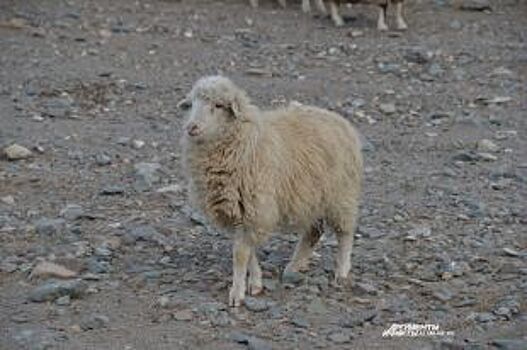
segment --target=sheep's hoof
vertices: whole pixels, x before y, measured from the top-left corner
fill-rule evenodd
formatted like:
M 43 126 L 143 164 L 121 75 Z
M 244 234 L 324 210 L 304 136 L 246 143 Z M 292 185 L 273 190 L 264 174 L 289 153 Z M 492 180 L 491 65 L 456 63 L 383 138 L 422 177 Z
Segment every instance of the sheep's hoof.
M 242 305 L 244 297 L 244 293 L 240 293 L 238 289 L 232 288 L 231 289 L 229 295 L 229 306 L 232 307 L 238 307 Z
M 340 276 L 336 276 L 334 280 L 333 281 L 333 286 L 340 289 L 345 288 L 350 286 L 350 282 L 349 278 Z
M 263 290 L 263 286 L 262 286 L 261 282 L 259 283 L 250 283 L 248 287 L 248 293 L 252 296 L 256 296 L 260 294 Z
M 381 31 L 383 31 L 384 32 L 389 30 L 389 27 L 385 24 L 379 24 L 378 26 L 378 30 Z
M 403 31 L 407 30 L 408 28 L 406 24 L 407 23 L 401 22 L 397 24 L 397 29 Z

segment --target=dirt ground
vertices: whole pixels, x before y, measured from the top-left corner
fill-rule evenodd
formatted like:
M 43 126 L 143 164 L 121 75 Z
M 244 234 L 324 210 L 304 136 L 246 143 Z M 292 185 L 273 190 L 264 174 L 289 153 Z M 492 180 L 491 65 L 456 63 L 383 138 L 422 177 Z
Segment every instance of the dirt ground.
M 376 9 L 362 5 L 343 9 L 346 25 L 336 29 L 325 16 L 302 14 L 299 1 L 290 0 L 286 10 L 270 0 L 253 9 L 243 0 L 147 1 L 1 0 L 0 11 L 0 150 L 16 143 L 32 151 L 18 160 L 0 159 L 0 349 L 260 349 L 527 349 L 527 2 L 522 0 L 457 1 L 477 8 L 461 9 L 447 0 L 407 0 L 408 31 L 381 33 L 375 29 Z M 328 234 L 318 247 L 309 272 L 283 282 L 280 276 L 297 240 L 292 231 L 275 237 L 258 251 L 265 275 L 265 294 L 247 300 L 247 306 L 232 310 L 226 305 L 231 276 L 230 238 L 207 227 L 187 206 L 180 164 L 180 131 L 183 120 L 176 106 L 198 77 L 219 73 L 227 75 L 247 90 L 257 104 L 268 109 L 294 100 L 334 110 L 348 118 L 364 136 L 365 180 L 360 219 L 353 252 L 350 285 L 343 288 L 331 286 L 335 238 Z M 445 335 L 386 337 L 381 335 L 394 324 L 436 324 Z M 68 271 L 35 267 L 41 262 L 53 262 Z

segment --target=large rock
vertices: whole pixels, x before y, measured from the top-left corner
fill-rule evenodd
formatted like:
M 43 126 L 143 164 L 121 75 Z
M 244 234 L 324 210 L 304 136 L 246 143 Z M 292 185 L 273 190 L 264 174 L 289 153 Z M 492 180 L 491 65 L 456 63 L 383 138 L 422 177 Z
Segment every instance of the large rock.
M 37 302 L 53 301 L 63 296 L 69 295 L 72 298 L 79 298 L 84 295 L 87 289 L 87 284 L 79 279 L 74 281 L 50 281 L 43 284 L 37 287 L 31 291 L 28 297 L 30 301 Z
M 4 149 L 4 152 L 8 160 L 19 160 L 28 158 L 32 156 L 32 152 L 28 149 L 24 147 L 17 144 L 14 144 Z

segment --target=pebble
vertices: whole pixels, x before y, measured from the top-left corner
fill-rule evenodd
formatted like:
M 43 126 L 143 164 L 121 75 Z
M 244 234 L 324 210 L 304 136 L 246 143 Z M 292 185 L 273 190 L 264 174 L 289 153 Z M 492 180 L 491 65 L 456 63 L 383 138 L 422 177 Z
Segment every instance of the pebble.
M 59 306 L 69 306 L 71 303 L 71 297 L 68 295 L 66 295 L 61 297 L 57 299 L 56 299 L 55 303 Z
M 44 236 L 49 236 L 54 235 L 63 231 L 65 227 L 65 221 L 62 219 L 56 219 L 42 218 L 35 222 L 35 227 L 37 234 Z
M 250 311 L 255 312 L 262 312 L 268 310 L 270 306 L 270 303 L 266 300 L 260 298 L 246 297 L 244 301 L 244 304 L 246 308 Z
M 173 314 L 173 318 L 178 321 L 189 321 L 193 319 L 194 317 L 194 316 L 191 310 L 180 310 L 182 311 L 178 311 Z
M 173 184 L 168 186 L 167 186 L 157 189 L 156 192 L 161 193 L 181 193 L 183 190 L 182 186 L 178 184 Z
M 77 273 L 63 266 L 50 262 L 45 262 L 45 261 L 37 264 L 31 273 L 31 277 L 53 277 L 62 278 L 66 279 L 76 277 Z
M 101 195 L 119 195 L 124 193 L 125 191 L 124 187 L 123 187 L 120 185 L 108 185 L 104 187 L 103 188 L 100 192 Z
M 481 152 L 476 154 L 478 155 L 480 160 L 486 161 L 491 162 L 489 161 L 494 161 L 498 160 L 498 157 L 492 154 L 484 152 Z
M 26 159 L 32 156 L 32 152 L 28 149 L 24 147 L 17 144 L 14 144 L 4 149 L 4 152 L 7 157 L 7 159 L 12 161 Z
M 327 337 L 328 340 L 331 341 L 336 344 L 343 344 L 348 343 L 352 340 L 352 335 L 349 333 L 342 332 L 338 331 L 339 332 L 334 332 L 330 333 Z
M 42 302 L 55 300 L 63 296 L 68 295 L 72 298 L 78 298 L 82 296 L 86 291 L 88 286 L 85 282 L 78 280 L 73 281 L 50 281 L 43 284 L 37 287 L 30 292 L 28 297 L 30 301 L 37 302 Z
M 443 302 L 444 302 L 448 301 L 452 299 L 454 294 L 453 293 L 452 291 L 446 288 L 441 288 L 434 291 L 433 291 L 432 295 L 439 300 Z
M 291 323 L 295 326 L 299 328 L 309 328 L 310 324 L 306 319 L 299 316 L 296 316 L 292 318 Z
M 144 147 L 145 143 L 145 142 L 141 140 L 137 140 L 137 139 L 132 141 L 132 147 L 136 149 L 140 149 Z
M 385 114 L 388 115 L 395 113 L 397 111 L 396 107 L 394 103 L 381 103 L 379 106 L 380 111 Z
M 100 153 L 95 156 L 95 158 L 97 165 L 102 166 L 110 165 L 112 162 L 112 158 L 106 154 L 104 153 Z
M 15 200 L 13 196 L 12 195 L 8 195 L 8 196 L 1 197 L 0 200 L 3 203 L 10 206 L 14 206 L 15 204 Z
M 469 11 L 488 11 L 492 10 L 490 0 L 463 0 L 460 5 L 460 9 L 462 10 Z
M 299 284 L 303 282 L 305 278 L 303 274 L 296 272 L 289 271 L 285 271 L 282 275 L 282 279 L 281 280 L 283 284 L 290 284 L 295 285 Z
M 495 152 L 499 150 L 499 145 L 498 147 L 495 143 L 488 139 L 482 139 L 477 142 L 477 148 L 479 151 L 488 152 Z
M 527 340 L 525 339 L 496 339 L 491 341 L 491 345 L 495 346 L 497 349 L 506 350 L 523 350 L 527 349 Z
M 80 323 L 80 325 L 81 329 L 85 331 L 102 329 L 107 327 L 110 321 L 108 317 L 104 315 L 98 314 L 92 314 L 82 319 Z
M 74 221 L 80 218 L 84 215 L 84 211 L 82 207 L 80 205 L 74 204 L 68 204 L 67 206 L 60 211 L 60 216 L 67 220 L 72 221 Z
M 139 163 L 134 165 L 135 173 L 134 175 L 135 179 L 134 187 L 137 191 L 141 192 L 149 190 L 152 186 L 154 184 L 160 180 L 158 172 L 161 167 L 160 163 Z

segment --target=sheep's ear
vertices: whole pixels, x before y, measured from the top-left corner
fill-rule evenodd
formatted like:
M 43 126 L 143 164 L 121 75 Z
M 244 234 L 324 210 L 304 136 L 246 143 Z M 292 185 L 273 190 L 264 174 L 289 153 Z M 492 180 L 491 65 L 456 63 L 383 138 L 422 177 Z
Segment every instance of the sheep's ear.
M 181 110 L 185 111 L 189 110 L 192 106 L 192 104 L 191 100 L 187 97 L 186 97 L 180 101 L 177 105 L 177 108 Z
M 243 116 L 242 109 L 241 105 L 242 106 L 241 102 L 238 98 L 234 98 L 230 105 L 231 112 L 236 119 L 240 118 Z

